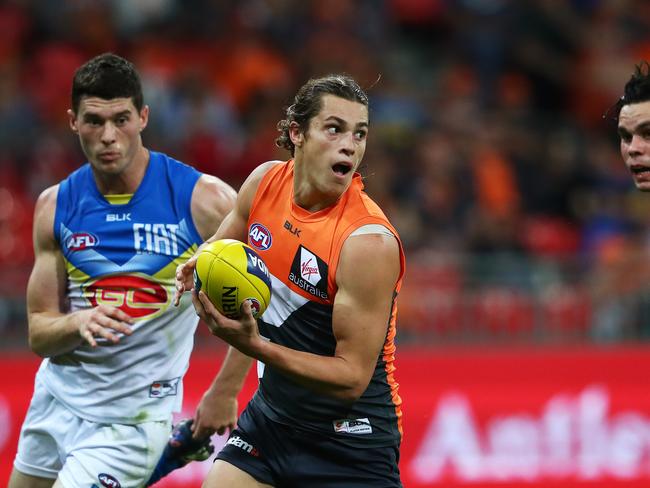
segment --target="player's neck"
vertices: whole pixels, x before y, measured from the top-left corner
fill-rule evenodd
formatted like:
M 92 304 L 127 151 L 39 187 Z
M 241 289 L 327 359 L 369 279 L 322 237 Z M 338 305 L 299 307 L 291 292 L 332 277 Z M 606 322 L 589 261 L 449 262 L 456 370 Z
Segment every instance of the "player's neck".
M 143 179 L 149 164 L 149 151 L 141 146 L 136 155 L 124 170 L 119 173 L 103 173 L 95 171 L 94 176 L 99 192 L 103 195 L 116 195 L 134 194 L 138 188 Z

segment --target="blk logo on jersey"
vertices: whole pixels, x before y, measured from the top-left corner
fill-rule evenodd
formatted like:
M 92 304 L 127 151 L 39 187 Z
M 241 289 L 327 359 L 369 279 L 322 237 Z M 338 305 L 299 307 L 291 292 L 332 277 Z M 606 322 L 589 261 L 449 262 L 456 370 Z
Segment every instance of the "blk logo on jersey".
M 259 250 L 267 250 L 271 247 L 272 243 L 272 236 L 269 230 L 263 225 L 258 223 L 251 224 L 249 231 L 249 241 L 251 245 L 255 248 Z
M 294 258 L 288 279 L 293 283 L 300 288 L 317 297 L 327 301 L 328 297 L 327 287 L 328 265 L 320 258 L 306 248 L 301 245 L 298 249 Z
M 78 251 L 97 246 L 99 243 L 99 239 L 93 234 L 86 232 L 79 232 L 73 234 L 66 240 L 65 245 L 68 250 L 73 251 Z
M 166 309 L 169 304 L 169 295 L 162 285 L 146 277 L 134 275 L 113 275 L 97 279 L 84 287 L 85 295 L 93 307 L 103 304 L 115 307 L 122 310 L 134 319 L 151 318 Z
M 286 220 L 285 220 L 284 224 L 284 228 L 292 234 L 296 236 L 296 237 L 300 237 L 300 230 L 298 227 L 294 227 L 290 221 Z

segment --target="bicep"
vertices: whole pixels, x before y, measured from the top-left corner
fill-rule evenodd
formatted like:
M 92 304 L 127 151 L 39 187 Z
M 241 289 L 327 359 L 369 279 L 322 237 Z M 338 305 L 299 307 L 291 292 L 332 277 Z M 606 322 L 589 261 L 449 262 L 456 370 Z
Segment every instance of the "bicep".
M 366 376 L 370 375 L 385 340 L 394 294 L 395 287 L 400 271 L 399 245 L 393 236 L 372 234 L 348 238 L 343 246 L 337 270 L 336 280 L 338 288 L 334 303 L 333 328 L 337 343 L 336 356 L 342 357 L 361 368 Z
M 53 312 L 51 313 L 62 313 L 66 311 L 67 307 L 65 296 L 66 281 L 65 264 L 63 259 L 60 253 L 52 250 L 40 251 L 36 256 L 34 264 L 27 286 L 27 306 L 28 314 Z
M 44 192 L 39 198 L 35 210 L 33 236 L 35 261 L 27 286 L 27 308 L 29 314 L 43 312 L 65 312 L 66 304 L 65 296 L 66 276 L 65 263 L 59 247 L 54 235 L 54 215 L 56 203 L 56 187 Z

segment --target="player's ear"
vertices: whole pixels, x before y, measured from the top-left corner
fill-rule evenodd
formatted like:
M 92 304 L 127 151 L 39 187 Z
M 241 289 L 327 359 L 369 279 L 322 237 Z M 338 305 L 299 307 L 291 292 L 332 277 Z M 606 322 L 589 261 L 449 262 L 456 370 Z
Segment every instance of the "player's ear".
M 290 138 L 295 147 L 301 147 L 304 141 L 304 134 L 300 128 L 299 124 L 295 122 L 291 122 L 288 130 Z
M 144 130 L 146 127 L 148 123 L 149 111 L 149 107 L 148 105 L 144 105 L 139 114 L 140 122 L 140 131 Z
M 76 115 L 72 109 L 67 109 L 67 114 L 69 118 L 69 124 L 72 131 L 76 134 L 78 134 L 78 125 L 77 120 L 78 120 Z

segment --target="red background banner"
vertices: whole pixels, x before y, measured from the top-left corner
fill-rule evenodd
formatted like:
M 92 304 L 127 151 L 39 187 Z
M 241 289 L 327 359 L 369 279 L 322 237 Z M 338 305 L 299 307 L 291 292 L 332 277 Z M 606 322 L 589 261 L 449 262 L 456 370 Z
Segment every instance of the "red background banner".
M 470 349 L 421 350 L 403 347 L 397 351 L 397 377 L 404 402 L 404 438 L 400 465 L 405 488 L 470 486 L 475 488 L 508 486 L 571 487 L 650 486 L 650 346 L 619 346 L 610 348 Z M 7 354 L 0 361 L 4 377 L 0 392 L 0 486 L 6 485 L 11 468 L 20 427 L 32 393 L 34 375 L 39 363 L 38 357 L 27 354 Z M 194 355 L 186 378 L 184 411 L 180 416 L 191 416 L 202 393 L 217 371 L 224 354 L 200 352 Z M 211 463 L 193 463 L 176 472 L 158 485 L 165 488 L 199 487 Z M 256 384 L 253 368 L 240 398 L 240 407 L 251 396 Z M 218 448 L 226 439 L 214 437 Z

